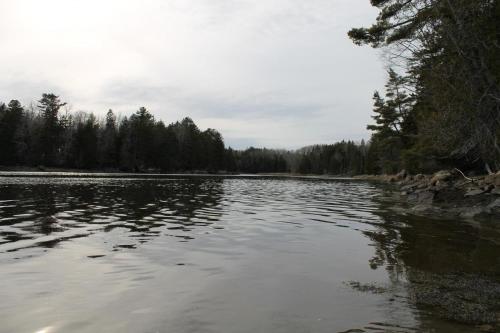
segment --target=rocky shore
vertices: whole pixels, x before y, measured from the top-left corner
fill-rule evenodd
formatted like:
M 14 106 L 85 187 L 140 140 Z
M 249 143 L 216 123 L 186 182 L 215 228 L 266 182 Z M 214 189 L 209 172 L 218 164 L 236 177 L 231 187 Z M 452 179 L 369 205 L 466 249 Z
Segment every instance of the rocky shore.
M 395 175 L 366 175 L 358 176 L 354 178 L 389 183 L 395 185 L 400 194 L 408 204 L 411 211 L 416 214 L 452 218 L 476 219 L 480 218 L 491 219 L 500 217 L 500 173 L 472 177 L 468 177 L 456 168 L 455 170 L 443 170 L 431 175 L 418 174 L 410 175 L 404 170 Z

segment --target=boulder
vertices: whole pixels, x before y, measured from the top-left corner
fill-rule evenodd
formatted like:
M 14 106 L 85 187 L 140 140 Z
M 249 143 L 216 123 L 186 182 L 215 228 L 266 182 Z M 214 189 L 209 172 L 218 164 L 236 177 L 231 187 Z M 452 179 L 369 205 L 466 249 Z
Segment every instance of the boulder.
M 46 225 L 55 224 L 59 222 L 59 221 L 55 216 L 51 215 L 52 216 L 47 216 L 40 218 L 39 222 Z
M 432 186 L 433 185 L 434 185 L 439 181 L 443 182 L 444 181 L 450 180 L 453 176 L 452 172 L 451 172 L 448 170 L 441 170 L 433 175 L 430 182 Z
M 485 193 L 489 193 L 495 188 L 494 185 L 490 184 L 488 185 L 486 185 L 482 187 L 482 188 Z
M 426 176 L 422 174 L 418 174 L 414 176 L 414 179 L 418 181 L 425 180 Z
M 484 214 L 489 214 L 491 211 L 489 207 L 470 207 L 468 208 L 463 210 L 459 215 L 460 217 L 465 218 L 473 218 L 479 215 Z
M 397 182 L 398 180 L 397 176 L 387 176 L 386 178 L 388 182 L 393 183 Z
M 479 331 L 484 332 L 494 332 L 496 331 L 494 327 L 495 326 L 493 326 L 489 324 L 485 324 L 478 326 Z
M 500 209 L 500 198 L 498 198 L 487 206 L 489 207 L 487 208 L 494 209 Z
M 485 191 L 483 189 L 479 188 L 470 188 L 465 194 L 464 196 L 466 197 L 470 197 L 478 195 L 485 193 Z
M 408 200 L 418 204 L 431 204 L 433 201 L 435 197 L 435 192 L 428 190 L 418 190 L 408 196 Z
M 409 183 L 414 181 L 414 177 L 410 175 L 408 175 L 407 177 L 406 175 L 405 182 Z
M 404 180 L 408 175 L 407 171 L 403 169 L 404 170 L 402 170 L 398 173 L 395 175 L 396 180 Z
M 500 186 L 500 172 L 495 173 L 497 174 L 493 174 L 485 176 L 484 181 L 485 184 L 488 184 L 496 186 Z
M 445 181 L 439 180 L 435 182 L 434 186 L 436 189 L 437 190 L 441 190 L 447 187 L 449 187 L 449 183 Z
M 408 184 L 401 187 L 402 192 L 403 191 L 410 192 L 414 191 L 417 187 L 417 184 Z
M 420 189 L 424 189 L 428 187 L 428 183 L 424 181 L 419 183 L 418 182 L 417 188 Z

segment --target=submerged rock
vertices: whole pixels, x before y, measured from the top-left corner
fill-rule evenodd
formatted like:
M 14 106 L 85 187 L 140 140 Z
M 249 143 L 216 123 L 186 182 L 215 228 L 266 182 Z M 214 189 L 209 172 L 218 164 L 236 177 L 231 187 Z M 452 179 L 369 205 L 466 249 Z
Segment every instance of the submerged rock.
M 466 208 L 462 210 L 459 214 L 460 217 L 470 219 L 468 218 L 473 218 L 482 214 L 488 214 L 490 213 L 490 209 L 487 207 L 472 207 L 470 208 Z
M 48 225 L 51 224 L 56 224 L 60 221 L 54 216 L 46 216 L 48 217 L 44 217 L 39 220 L 40 222 L 40 223 Z
M 368 292 L 372 293 L 377 294 L 385 293 L 388 289 L 377 285 L 373 283 L 369 284 L 361 284 L 360 282 L 356 281 L 349 281 L 344 283 L 353 289 L 362 292 Z
M 416 191 L 409 195 L 408 200 L 412 202 L 420 205 L 423 204 L 431 204 L 433 201 L 436 193 L 427 189 L 422 189 Z
M 481 327 L 493 332 L 500 327 L 500 287 L 500 283 L 494 279 L 473 274 L 459 273 L 434 273 L 411 268 L 407 273 L 407 281 L 402 284 L 409 294 L 405 298 L 419 307 L 432 308 L 437 316 L 444 319 L 469 325 L 484 325 Z M 382 287 L 374 283 L 363 284 L 357 281 L 349 281 L 343 283 L 356 291 L 378 294 L 387 294 L 392 297 L 394 292 L 394 287 Z
M 418 305 L 429 306 L 435 308 L 440 316 L 444 318 L 466 324 L 499 324 L 496 311 L 500 305 L 500 284 L 492 280 L 484 278 L 479 276 L 467 274 L 447 274 L 443 275 L 418 271 L 410 274 L 409 278 L 410 282 L 411 298 Z

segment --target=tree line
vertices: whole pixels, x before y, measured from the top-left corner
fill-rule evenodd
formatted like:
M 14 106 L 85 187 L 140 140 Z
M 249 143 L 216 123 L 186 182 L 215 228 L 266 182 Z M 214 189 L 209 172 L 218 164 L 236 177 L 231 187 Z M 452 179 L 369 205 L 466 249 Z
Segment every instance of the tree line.
M 225 149 L 222 135 L 214 129 L 200 130 L 190 118 L 185 118 L 181 121 L 166 125 L 161 121 L 157 121 L 148 109 L 143 107 L 128 117 L 117 118 L 113 111 L 109 110 L 104 118 L 100 119 L 91 113 L 81 112 L 62 112 L 62 107 L 66 105 L 56 94 L 43 94 L 36 107 L 24 108 L 18 100 L 12 100 L 8 105 L 0 103 L 0 165 L 11 166 L 37 166 L 88 169 L 113 169 L 125 171 L 144 171 L 148 170 L 169 171 L 194 170 L 215 171 L 233 168 L 234 161 L 230 150 Z
M 470 171 L 491 172 L 500 168 L 500 0 L 371 0 L 371 4 L 379 9 L 379 14 L 373 26 L 353 29 L 348 33 L 354 43 L 383 49 L 390 67 L 385 92 L 374 92 L 374 124 L 367 126 L 373 133 L 370 144 L 374 163 L 370 171 L 374 173 L 393 173 L 404 168 L 412 172 L 428 172 L 447 167 L 459 167 Z
M 0 103 L 0 165 L 10 167 L 20 166 L 24 167 L 80 169 L 139 172 L 222 172 L 267 173 L 340 174 L 358 174 L 366 171 L 369 146 L 364 143 L 342 142 L 331 145 L 321 145 L 290 151 L 251 147 L 245 150 L 235 150 L 230 147 L 226 147 L 222 135 L 215 129 L 200 130 L 192 119 L 188 118 L 166 125 L 162 120 L 156 120 L 152 113 L 143 106 L 130 116 L 119 117 L 110 109 L 104 117 L 97 117 L 93 113 L 81 112 L 70 112 L 64 109 L 65 104 L 56 94 L 46 93 L 36 104 L 25 108 L 18 100 L 12 100 L 8 104 Z
M 297 153 L 297 158 L 291 164 L 293 172 L 301 174 L 318 174 L 341 175 L 355 175 L 367 173 L 369 166 L 369 147 L 363 140 L 359 145 L 352 141 L 343 141 L 329 145 L 317 145 L 300 149 Z

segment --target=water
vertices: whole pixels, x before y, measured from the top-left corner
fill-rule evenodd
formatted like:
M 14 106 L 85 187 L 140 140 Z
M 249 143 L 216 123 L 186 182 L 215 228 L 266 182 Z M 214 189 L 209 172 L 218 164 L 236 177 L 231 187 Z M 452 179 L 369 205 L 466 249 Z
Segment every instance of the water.
M 460 278 L 462 290 L 479 276 L 489 289 L 496 288 L 500 270 L 500 231 L 494 223 L 472 223 L 423 219 L 397 213 L 391 192 L 366 182 L 340 180 L 263 178 L 177 177 L 168 178 L 64 178 L 16 177 L 0 178 L 0 332 L 378 332 L 473 332 L 477 328 L 444 318 L 438 309 L 421 305 L 414 296 L 423 276 Z

